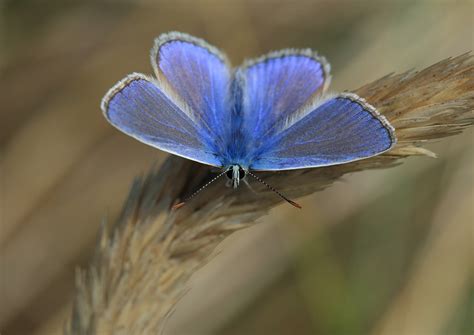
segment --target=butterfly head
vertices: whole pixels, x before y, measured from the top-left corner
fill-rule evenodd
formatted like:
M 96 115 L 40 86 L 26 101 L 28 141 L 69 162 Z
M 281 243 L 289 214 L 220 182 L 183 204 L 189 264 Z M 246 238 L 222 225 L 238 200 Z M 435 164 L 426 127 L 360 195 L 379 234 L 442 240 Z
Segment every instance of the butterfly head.
M 230 181 L 233 188 L 237 188 L 239 186 L 240 180 L 244 179 L 247 173 L 247 171 L 239 165 L 235 164 L 231 165 L 226 169 L 225 174 L 229 181 Z
M 182 202 L 179 203 L 172 206 L 173 209 L 177 209 L 185 205 L 185 203 L 195 196 L 212 183 L 224 175 L 227 177 L 230 184 L 234 189 L 238 187 L 240 183 L 240 180 L 244 180 L 244 179 L 248 174 L 261 183 L 270 190 L 274 192 L 283 199 L 292 205 L 298 208 L 302 208 L 299 204 L 289 199 L 277 190 L 264 181 L 259 177 L 252 172 L 248 170 L 237 164 L 232 164 L 227 167 L 218 175 L 204 185 L 188 197 Z M 250 186 L 246 181 L 247 186 L 251 187 Z

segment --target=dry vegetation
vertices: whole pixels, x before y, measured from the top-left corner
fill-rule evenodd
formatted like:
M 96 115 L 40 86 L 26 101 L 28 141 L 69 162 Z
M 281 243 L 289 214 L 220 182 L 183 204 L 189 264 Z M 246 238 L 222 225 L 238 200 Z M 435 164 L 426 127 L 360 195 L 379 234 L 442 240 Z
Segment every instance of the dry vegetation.
M 187 282 L 192 274 L 206 263 L 217 244 L 234 231 L 250 226 L 281 199 L 262 187 L 257 188 L 258 202 L 244 193 L 231 193 L 219 184 L 181 210 L 170 212 L 169 208 L 178 197 L 205 183 L 213 176 L 207 167 L 197 165 L 171 156 L 159 171 L 135 182 L 118 224 L 113 226 L 110 234 L 105 230 L 102 234 L 95 260 L 89 270 L 78 275 L 78 291 L 68 334 L 155 334 L 162 330 L 165 318 L 185 291 Z M 447 59 L 419 72 L 412 71 L 404 74 L 387 76 L 355 91 L 364 97 L 384 114 L 395 127 L 399 142 L 395 148 L 385 154 L 358 162 L 332 167 L 268 174 L 268 178 L 277 188 L 294 197 L 299 197 L 324 189 L 336 179 L 347 173 L 367 169 L 391 167 L 401 159 L 414 155 L 435 155 L 419 146 L 432 140 L 459 133 L 474 122 L 474 58 L 468 54 L 451 59 Z
M 8 334 L 60 335 L 67 319 L 66 334 L 151 334 L 164 326 L 163 319 L 176 306 L 164 333 L 276 334 L 303 333 L 342 334 L 466 334 L 472 312 L 472 204 L 474 200 L 472 129 L 454 137 L 473 123 L 474 75 L 472 35 L 472 2 L 358 1 L 349 6 L 346 1 L 271 1 L 271 16 L 268 1 L 201 1 L 197 4 L 186 1 L 86 1 L 77 3 L 5 1 L 1 7 L 0 88 L 0 168 L 2 172 L 0 248 L 0 330 Z M 116 80 L 133 71 L 151 73 L 147 54 L 154 36 L 168 30 L 180 30 L 199 36 L 227 51 L 234 63 L 273 49 L 289 47 L 313 47 L 332 61 L 334 90 L 354 89 L 387 116 L 396 128 L 399 143 L 392 151 L 378 157 L 338 167 L 261 175 L 291 197 L 309 196 L 302 199 L 303 211 L 279 205 L 279 199 L 256 184 L 257 195 L 243 188 L 234 192 L 217 183 L 178 212 L 168 212 L 174 200 L 187 194 L 213 176 L 206 168 L 153 150 L 113 130 L 101 117 L 99 99 Z M 407 156 L 419 156 L 394 169 L 376 170 L 405 163 Z M 227 237 L 217 258 L 213 250 Z M 78 264 L 83 270 L 76 272 L 77 288 L 73 277 Z M 123 207 L 132 178 L 136 178 Z M 343 177 L 348 182 L 332 184 Z M 425 70 L 403 72 L 410 68 Z

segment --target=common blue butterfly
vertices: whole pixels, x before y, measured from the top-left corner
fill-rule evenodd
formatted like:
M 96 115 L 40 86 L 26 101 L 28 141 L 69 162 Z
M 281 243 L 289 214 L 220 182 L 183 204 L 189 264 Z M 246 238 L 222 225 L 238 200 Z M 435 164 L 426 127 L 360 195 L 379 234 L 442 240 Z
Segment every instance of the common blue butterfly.
M 325 58 L 308 49 L 299 50 L 289 49 L 270 53 L 262 57 L 244 62 L 242 66 L 232 70 L 225 55 L 216 48 L 198 38 L 183 33 L 171 32 L 157 38 L 151 51 L 151 60 L 156 78 L 137 73 L 130 74 L 112 87 L 102 100 L 101 107 L 107 120 L 118 129 L 144 143 L 173 154 L 205 164 L 222 168 L 222 172 L 215 179 L 226 175 L 235 189 L 247 174 L 271 187 L 250 171 L 269 170 L 285 170 L 320 167 L 346 163 L 378 155 L 392 148 L 396 142 L 394 129 L 384 117 L 372 106 L 355 94 L 345 93 L 330 95 L 325 94 L 330 81 L 330 67 Z M 299 208 L 298 205 L 277 192 L 283 198 Z

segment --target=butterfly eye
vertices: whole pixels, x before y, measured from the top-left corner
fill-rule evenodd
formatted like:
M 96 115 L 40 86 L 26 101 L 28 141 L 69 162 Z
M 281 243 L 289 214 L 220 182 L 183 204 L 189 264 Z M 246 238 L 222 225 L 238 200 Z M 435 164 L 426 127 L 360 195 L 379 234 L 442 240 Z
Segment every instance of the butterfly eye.
M 243 180 L 242 179 L 246 176 L 246 173 L 244 169 L 240 168 L 239 169 L 239 179 Z
M 233 170 L 231 169 L 227 170 L 225 173 L 227 178 L 231 180 L 232 180 L 233 174 Z

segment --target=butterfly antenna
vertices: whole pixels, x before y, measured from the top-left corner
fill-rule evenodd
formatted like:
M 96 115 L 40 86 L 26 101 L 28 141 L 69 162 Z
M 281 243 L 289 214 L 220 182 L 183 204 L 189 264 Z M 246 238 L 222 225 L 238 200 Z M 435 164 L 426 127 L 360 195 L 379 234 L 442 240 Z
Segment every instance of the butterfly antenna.
M 274 192 L 284 200 L 288 202 L 290 204 L 297 208 L 302 208 L 302 206 L 295 202 L 289 199 L 273 187 L 251 172 L 250 171 L 246 171 L 247 175 L 248 174 L 264 185 L 269 189 Z
M 207 187 L 225 174 L 228 171 L 224 171 L 218 175 L 201 187 L 189 196 L 183 200 L 183 201 L 172 206 L 173 211 L 182 207 L 190 200 Z

